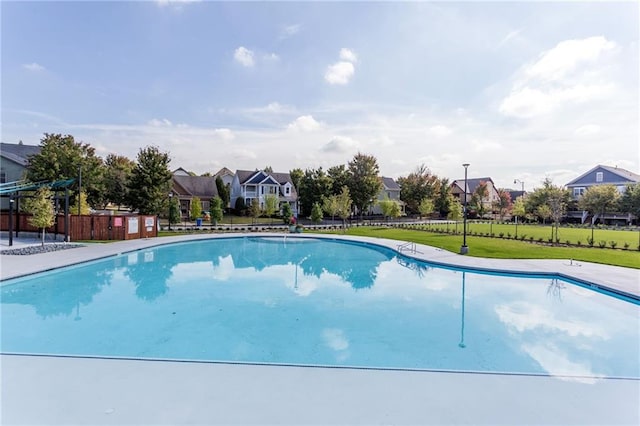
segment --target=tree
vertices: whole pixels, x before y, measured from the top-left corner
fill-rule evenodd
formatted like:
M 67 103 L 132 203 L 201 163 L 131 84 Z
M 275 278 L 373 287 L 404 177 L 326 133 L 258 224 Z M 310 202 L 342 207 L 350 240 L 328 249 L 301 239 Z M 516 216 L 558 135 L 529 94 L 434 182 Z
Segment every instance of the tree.
M 432 200 L 428 198 L 424 198 L 421 202 L 418 208 L 421 217 L 427 217 L 433 213 L 434 209 L 434 204 Z
M 379 174 L 379 167 L 376 159 L 374 156 L 357 153 L 352 160 L 348 163 L 349 179 L 348 187 L 353 205 L 357 208 L 361 219 L 364 212 L 372 204 L 372 200 L 376 198 L 382 187 L 382 183 Z
M 396 218 L 400 216 L 400 212 L 401 210 L 399 204 L 396 200 L 389 199 L 388 195 L 385 199 L 378 201 L 378 205 L 379 205 L 383 215 L 386 218 Z
M 338 201 L 338 195 L 332 195 L 323 199 L 322 207 L 325 213 L 331 216 L 333 221 L 338 213 L 339 208 Z
M 259 201 L 257 198 L 253 198 L 249 207 L 249 213 L 253 219 L 254 222 L 261 216 L 262 212 Z
M 552 214 L 551 209 L 547 204 L 543 204 L 538 207 L 536 211 L 537 216 L 542 219 L 543 225 L 545 224 L 546 219 L 550 218 Z
M 620 198 L 620 194 L 615 186 L 607 184 L 608 185 L 600 185 L 589 187 L 579 199 L 578 204 L 581 209 L 588 211 L 593 215 L 599 214 L 603 217 L 605 213 L 615 210 L 618 206 L 618 202 Z M 602 217 L 601 223 L 604 219 Z
M 462 205 L 453 198 L 453 195 L 451 195 L 450 202 L 449 207 L 450 205 L 450 209 L 448 214 L 447 217 L 449 220 L 455 220 L 456 222 L 456 235 L 457 233 L 457 226 L 458 222 L 462 217 Z
M 485 181 L 481 181 L 476 188 L 471 197 L 471 203 L 472 207 L 477 211 L 478 217 L 482 218 L 486 212 L 486 202 L 489 195 L 487 184 Z
M 224 183 L 221 177 L 219 175 L 215 180 L 217 190 L 218 194 L 222 201 L 225 208 L 229 206 L 230 200 L 230 188 L 226 185 Z
M 236 214 L 240 215 L 244 215 L 248 212 L 246 212 L 247 208 L 244 198 L 240 197 L 239 196 L 236 200 L 234 208 L 236 212 Z
M 195 196 L 191 198 L 190 209 L 190 218 L 192 221 L 202 217 L 202 207 L 201 200 L 199 197 Z
M 168 153 L 160 152 L 158 148 L 154 146 L 149 146 L 140 150 L 137 156 L 137 162 L 130 179 L 127 183 L 128 195 L 127 193 L 128 204 L 133 210 L 138 210 L 140 214 L 151 214 L 156 215 L 166 210 L 167 195 L 171 189 L 171 183 L 172 175 L 169 169 L 170 158 Z
M 45 229 L 53 225 L 55 221 L 55 212 L 52 198 L 53 194 L 48 187 L 41 187 L 36 192 L 34 197 L 26 199 L 25 204 L 25 209 L 33 215 L 29 219 L 29 223 L 33 226 L 42 230 L 42 245 L 44 247 Z
M 210 212 L 211 224 L 215 226 L 218 222 L 222 220 L 223 216 L 223 212 L 222 205 L 223 201 L 220 197 L 216 196 L 210 200 L 210 206 L 211 211 Z
M 536 189 L 525 197 L 524 200 L 526 215 L 537 215 L 538 208 L 542 205 L 549 205 L 549 200 L 552 194 L 561 194 L 562 200 L 562 204 L 565 206 L 569 206 L 572 201 L 572 198 L 570 192 L 552 184 L 554 183 L 548 178 L 544 180 L 542 187 Z
M 327 174 L 331 180 L 331 194 L 335 195 L 339 194 L 344 186 L 348 185 L 349 179 L 349 173 L 345 165 L 340 165 L 331 167 L 327 170 Z
M 302 216 L 306 217 L 310 215 L 314 203 L 322 203 L 323 198 L 331 195 L 331 180 L 320 166 L 318 169 L 307 169 L 304 174 L 300 183 L 300 188 L 298 192 L 298 198 Z
M 351 214 L 352 201 L 348 186 L 344 186 L 340 194 L 336 198 L 336 202 L 338 207 L 337 211 L 337 215 L 342 219 L 343 223 L 343 229 L 346 229 L 346 220 Z
M 303 170 L 299 168 L 295 168 L 295 169 L 290 170 L 289 174 L 290 174 L 291 179 L 294 186 L 299 196 L 301 189 L 301 182 L 304 175 L 304 174 Z
M 274 172 L 273 171 L 273 170 L 271 166 L 266 166 L 263 170 L 264 172 L 269 174 Z
M 176 196 L 172 196 L 169 200 L 168 213 L 168 219 L 170 224 L 178 223 L 180 221 L 181 217 L 179 203 L 179 201 Z
M 74 137 L 70 135 L 52 134 L 45 133 L 40 142 L 40 152 L 30 157 L 26 170 L 25 179 L 34 182 L 46 181 L 51 182 L 59 180 L 76 179 L 74 191 L 79 192 L 78 179 L 80 172 L 82 176 L 82 189 L 87 192 L 88 202 L 92 205 L 103 205 L 104 201 L 103 197 L 105 193 L 103 186 L 102 175 L 104 171 L 102 158 L 95 156 L 95 149 L 88 144 L 75 141 Z
M 109 154 L 105 160 L 104 178 L 105 201 L 115 204 L 119 208 L 127 201 L 127 183 L 131 177 L 133 169 L 135 168 L 135 163 L 128 158 L 123 156 L 113 154 Z
M 515 218 L 515 226 L 516 224 L 515 232 L 515 236 L 517 239 L 518 222 L 518 218 L 520 217 L 524 217 L 526 213 L 524 200 L 522 196 L 518 197 L 517 197 L 512 207 L 512 214 Z
M 447 217 L 449 212 L 450 204 L 451 187 L 450 187 L 448 178 L 442 178 L 438 180 L 437 185 L 436 184 L 437 189 L 434 200 L 434 207 L 436 211 L 438 211 L 440 217 Z
M 291 223 L 291 219 L 293 216 L 293 214 L 291 206 L 288 202 L 285 202 L 282 207 L 282 217 L 285 224 L 288 225 Z
M 424 198 L 429 198 L 434 199 L 436 195 L 440 190 L 439 185 L 443 184 L 436 176 L 431 174 L 430 170 L 423 163 L 406 177 L 400 177 L 397 181 L 401 188 L 400 199 L 406 203 L 407 212 L 414 214 L 419 212 L 419 206 Z
M 271 194 L 267 194 L 264 198 L 264 214 L 268 217 L 272 217 L 279 209 L 279 203 L 278 196 Z
M 619 201 L 619 210 L 625 213 L 629 213 L 636 216 L 637 219 L 640 219 L 640 183 L 627 185 L 624 192 L 621 197 Z
M 323 218 L 323 212 L 321 207 L 319 203 L 314 203 L 311 214 L 311 219 L 314 224 L 317 224 L 321 222 Z
M 87 215 L 91 213 L 91 209 L 87 201 L 87 195 L 83 190 L 80 194 L 80 204 L 78 204 L 78 196 L 75 197 L 73 203 L 69 208 L 69 214 L 76 214 Z
M 511 197 L 510 193 L 504 189 L 498 189 L 498 199 L 494 202 L 494 207 L 498 212 L 500 220 L 503 220 L 505 215 L 509 210 L 512 206 Z

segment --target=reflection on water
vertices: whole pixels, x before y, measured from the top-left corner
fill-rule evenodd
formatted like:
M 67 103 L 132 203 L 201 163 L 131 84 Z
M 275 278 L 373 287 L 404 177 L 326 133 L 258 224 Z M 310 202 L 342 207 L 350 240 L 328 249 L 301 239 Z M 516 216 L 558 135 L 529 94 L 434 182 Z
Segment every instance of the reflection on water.
M 588 381 L 601 376 L 639 377 L 638 306 L 560 281 L 446 270 L 400 256 L 394 251 L 373 245 L 294 238 L 233 238 L 170 245 L 16 281 L 1 288 L 2 351 L 7 352 L 48 353 L 261 362 L 514 372 L 568 376 Z

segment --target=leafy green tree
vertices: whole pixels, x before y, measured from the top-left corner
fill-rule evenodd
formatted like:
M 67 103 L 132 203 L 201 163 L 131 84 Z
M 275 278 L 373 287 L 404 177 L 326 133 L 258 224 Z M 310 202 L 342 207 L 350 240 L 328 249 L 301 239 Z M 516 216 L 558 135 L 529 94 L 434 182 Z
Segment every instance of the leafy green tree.
M 525 207 L 524 198 L 521 196 L 517 197 L 512 207 L 512 214 L 515 218 L 515 226 L 516 224 L 515 233 L 516 239 L 518 235 L 518 218 L 524 218 L 526 211 Z
M 400 177 L 397 181 L 401 189 L 400 198 L 406 205 L 407 212 L 413 214 L 419 213 L 419 206 L 423 199 L 428 198 L 435 199 L 436 193 L 440 192 L 440 185 L 443 183 L 434 174 L 433 176 L 426 165 L 422 164 L 406 177 Z
M 503 220 L 505 215 L 512 207 L 511 196 L 509 192 L 503 189 L 498 189 L 498 199 L 494 203 L 494 207 L 498 212 L 500 220 Z
M 133 169 L 135 168 L 135 162 L 124 156 L 109 154 L 105 160 L 104 179 L 105 201 L 115 204 L 119 208 L 127 201 L 127 183 L 131 177 Z
M 190 208 L 190 218 L 192 221 L 202 217 L 202 207 L 201 200 L 199 197 L 195 196 L 191 199 Z
M 91 211 L 90 207 L 87 200 L 87 195 L 84 190 L 80 194 L 80 203 L 78 208 L 78 196 L 74 197 L 74 200 L 72 204 L 69 208 L 70 214 L 74 214 L 89 215 Z M 78 211 L 79 206 L 80 208 Z
M 348 187 L 353 205 L 357 208 L 361 220 L 364 213 L 373 202 L 382 188 L 382 183 L 379 174 L 379 168 L 377 160 L 374 156 L 357 153 L 352 160 L 348 163 L 349 179 Z
M 337 211 L 337 215 L 342 219 L 343 223 L 343 229 L 346 229 L 346 219 L 350 216 L 351 212 L 352 205 L 352 201 L 350 193 L 348 186 L 344 186 L 341 192 L 336 199 L 338 208 Z
M 55 212 L 53 202 L 53 195 L 51 191 L 48 187 L 41 187 L 36 192 L 34 198 L 27 198 L 25 201 L 25 209 L 33 215 L 29 219 L 29 223 L 36 228 L 40 228 L 42 232 L 42 244 L 44 247 L 45 229 L 53 225 L 55 220 Z
M 427 217 L 431 215 L 433 213 L 434 209 L 434 203 L 431 199 L 427 198 L 424 198 L 421 202 L 418 208 L 421 217 Z
M 551 209 L 547 204 L 543 204 L 538 207 L 536 211 L 537 216 L 542 219 L 543 225 L 547 219 L 551 218 L 552 214 Z
M 271 218 L 279 209 L 279 203 L 278 196 L 271 194 L 267 194 L 264 198 L 264 213 L 267 217 Z
M 338 195 L 332 195 L 323 199 L 323 204 L 322 204 L 324 212 L 332 217 L 332 221 L 335 220 L 335 216 L 337 215 L 339 210 L 338 199 Z
M 168 219 L 171 225 L 172 224 L 180 222 L 181 218 L 179 203 L 179 201 L 176 196 L 172 196 L 169 200 L 168 211 Z
M 620 194 L 615 186 L 606 184 L 608 185 L 600 185 L 589 187 L 579 199 L 578 204 L 581 209 L 588 211 L 593 215 L 599 214 L 602 216 L 607 213 L 614 211 L 618 206 L 618 202 L 620 198 Z
M 224 183 L 221 177 L 217 176 L 215 181 L 218 194 L 222 201 L 225 208 L 229 206 L 230 200 L 230 188 L 226 185 Z
M 435 186 L 437 189 L 436 193 L 434 196 L 434 209 L 438 212 L 440 217 L 447 217 L 449 212 L 450 204 L 451 187 L 450 187 L 448 178 L 440 178 Z
M 223 208 L 222 210 L 223 201 L 221 198 L 216 196 L 211 199 L 210 203 L 210 207 L 211 211 L 210 212 L 211 224 L 215 226 L 218 222 L 222 220 L 223 216 Z
M 170 158 L 168 153 L 161 152 L 156 146 L 150 146 L 140 150 L 137 156 L 137 162 L 135 167 L 132 172 L 131 177 L 127 183 L 127 194 L 128 204 L 133 210 L 138 210 L 140 214 L 149 214 L 156 215 L 166 210 L 167 202 L 167 195 L 171 189 L 172 172 L 169 169 Z
M 619 210 L 625 213 L 629 213 L 636 216 L 636 218 L 640 219 L 640 183 L 627 185 L 624 192 L 621 197 L 619 201 Z
M 246 215 L 247 213 L 247 207 L 245 201 L 242 197 L 238 197 L 235 202 L 235 206 L 234 208 L 236 212 L 236 214 L 241 215 Z
M 317 169 L 307 169 L 304 174 L 300 183 L 300 188 L 298 192 L 298 198 L 302 216 L 306 217 L 310 216 L 313 205 L 315 202 L 321 203 L 324 197 L 331 195 L 331 180 L 322 168 L 321 166 Z
M 271 166 L 267 166 L 262 170 L 266 173 L 273 173 L 273 170 Z
M 527 194 L 524 200 L 526 212 L 526 216 L 537 215 L 537 211 L 540 206 L 545 204 L 549 206 L 549 200 L 553 194 L 561 194 L 562 200 L 562 204 L 568 207 L 572 204 L 572 198 L 570 192 L 559 187 L 553 184 L 551 180 L 548 178 L 544 180 L 542 187 L 536 189 L 532 192 Z
M 450 198 L 449 208 L 449 212 L 447 216 L 448 219 L 456 221 L 456 235 L 457 233 L 457 228 L 458 222 L 462 217 L 463 213 L 462 209 L 462 205 L 458 201 L 454 199 L 453 195 L 451 195 Z
M 288 202 L 285 202 L 282 207 L 282 217 L 285 224 L 288 225 L 291 223 L 291 219 L 293 216 L 293 214 L 291 206 Z
M 311 219 L 314 224 L 318 224 L 318 223 L 322 222 L 323 216 L 323 212 L 321 207 L 319 203 L 314 203 L 311 214 Z
M 250 216 L 253 218 L 254 222 L 262 215 L 262 210 L 258 199 L 256 198 L 255 198 L 251 200 L 251 203 L 248 209 L 249 211 Z
M 393 200 L 387 197 L 385 199 L 378 201 L 380 207 L 385 218 L 390 218 L 395 219 L 399 217 L 401 213 L 400 204 L 395 200 Z
M 335 195 L 339 194 L 344 186 L 348 185 L 349 179 L 349 172 L 345 165 L 340 165 L 331 167 L 327 170 L 327 174 L 331 180 L 331 194 Z
M 104 205 L 104 192 L 102 175 L 104 171 L 102 158 L 95 156 L 95 149 L 88 144 L 75 141 L 74 137 L 70 135 L 52 134 L 45 133 L 40 142 L 40 152 L 29 158 L 26 170 L 25 179 L 34 182 L 76 179 L 74 191 L 78 192 L 78 178 L 81 171 L 82 178 L 82 189 L 87 192 L 88 200 L 91 205 Z
M 302 179 L 304 175 L 304 171 L 303 170 L 299 168 L 295 168 L 295 169 L 290 170 L 289 174 L 290 174 L 291 179 L 294 186 L 299 195 L 301 191 L 301 185 Z

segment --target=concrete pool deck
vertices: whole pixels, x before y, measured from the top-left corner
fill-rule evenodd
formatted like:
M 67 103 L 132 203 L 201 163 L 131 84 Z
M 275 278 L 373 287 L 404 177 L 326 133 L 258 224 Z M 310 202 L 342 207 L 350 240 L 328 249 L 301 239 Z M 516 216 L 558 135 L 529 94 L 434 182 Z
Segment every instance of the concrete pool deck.
M 640 424 L 640 380 L 618 379 L 581 379 L 523 375 L 303 367 L 42 356 L 0 355 L 0 424 L 210 424 L 455 424 Z M 417 244 L 415 252 L 402 251 L 409 256 L 454 266 L 542 273 L 558 273 L 636 296 L 640 295 L 640 270 L 561 260 L 517 260 L 483 259 L 464 256 Z M 27 256 L 1 255 L 1 280 L 172 242 L 216 237 L 245 236 L 272 236 L 285 239 L 283 234 L 252 233 L 228 235 L 203 234 L 90 245 L 79 248 Z M 329 235 L 324 237 L 365 241 L 397 249 L 401 241 Z M 302 234 L 302 238 L 317 238 L 318 234 Z M 16 247 L 29 242 L 14 241 Z M 7 249 L 5 238 L 0 248 Z

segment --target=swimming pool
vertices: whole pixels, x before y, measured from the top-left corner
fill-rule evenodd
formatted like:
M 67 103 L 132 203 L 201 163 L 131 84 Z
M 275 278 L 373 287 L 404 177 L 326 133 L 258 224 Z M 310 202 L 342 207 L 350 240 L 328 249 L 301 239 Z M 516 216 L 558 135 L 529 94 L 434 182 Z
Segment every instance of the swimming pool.
M 489 274 L 443 268 L 416 261 L 381 246 L 315 239 L 245 237 L 208 240 L 162 246 L 8 282 L 1 288 L 2 353 L 19 353 L 260 363 L 542 374 L 582 378 L 607 377 L 639 378 L 638 306 L 558 279 Z

